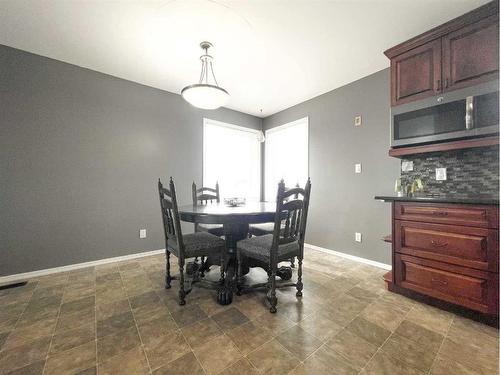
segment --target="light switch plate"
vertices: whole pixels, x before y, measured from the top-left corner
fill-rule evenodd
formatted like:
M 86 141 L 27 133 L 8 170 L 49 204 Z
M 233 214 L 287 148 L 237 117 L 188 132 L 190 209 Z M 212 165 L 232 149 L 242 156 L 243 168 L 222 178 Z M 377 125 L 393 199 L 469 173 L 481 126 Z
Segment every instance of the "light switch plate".
M 359 174 L 360 173 L 362 172 L 362 167 L 361 163 L 357 163 L 356 165 L 355 163 L 355 173 Z
M 358 115 L 354 117 L 354 125 L 357 126 L 361 126 L 362 124 L 362 116 L 360 115 Z
M 146 229 L 140 229 L 139 234 L 139 236 L 141 239 L 146 238 Z
M 358 242 L 362 242 L 362 234 L 358 232 L 356 232 L 355 235 L 355 241 Z
M 402 172 L 406 172 L 413 171 L 413 161 L 411 161 L 403 160 L 401 164 L 401 168 Z
M 436 168 L 435 170 L 436 176 L 436 180 L 438 181 L 442 181 L 447 180 L 447 169 L 445 168 Z

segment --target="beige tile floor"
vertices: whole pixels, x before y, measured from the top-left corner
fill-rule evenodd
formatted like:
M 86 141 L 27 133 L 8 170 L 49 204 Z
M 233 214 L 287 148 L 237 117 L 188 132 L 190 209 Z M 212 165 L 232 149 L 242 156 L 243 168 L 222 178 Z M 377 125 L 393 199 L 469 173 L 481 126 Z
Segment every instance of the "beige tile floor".
M 498 374 L 498 330 L 385 291 L 382 279 L 383 270 L 307 249 L 304 273 L 304 297 L 297 301 L 294 288 L 279 290 L 278 314 L 269 314 L 263 293 L 258 292 L 235 298 L 232 305 L 223 307 L 215 303 L 215 291 L 197 288 L 188 296 L 186 306 L 180 308 L 176 301 L 177 284 L 171 290 L 164 290 L 164 256 L 155 256 L 47 276 L 32 280 L 24 287 L 0 292 L 0 374 L 260 374 Z M 266 277 L 262 271 L 252 270 L 248 277 L 257 279 Z M 218 277 L 218 269 L 209 272 Z

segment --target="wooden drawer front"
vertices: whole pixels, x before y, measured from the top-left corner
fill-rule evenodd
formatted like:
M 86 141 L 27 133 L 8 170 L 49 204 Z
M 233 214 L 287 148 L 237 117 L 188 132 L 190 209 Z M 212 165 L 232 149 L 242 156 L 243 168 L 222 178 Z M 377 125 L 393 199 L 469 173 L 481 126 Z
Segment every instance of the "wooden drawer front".
M 498 228 L 498 208 L 494 206 L 453 205 L 416 203 L 406 202 L 395 202 L 395 218 L 403 220 L 418 221 L 469 226 L 487 228 Z
M 497 289 L 498 278 L 498 274 L 480 271 L 468 270 L 462 267 L 452 266 L 432 261 L 399 254 L 396 254 L 395 276 L 397 285 L 440 299 L 485 313 L 496 314 L 498 303 Z
M 414 222 L 395 220 L 395 251 L 406 254 L 477 269 L 498 272 L 498 230 L 447 225 Z

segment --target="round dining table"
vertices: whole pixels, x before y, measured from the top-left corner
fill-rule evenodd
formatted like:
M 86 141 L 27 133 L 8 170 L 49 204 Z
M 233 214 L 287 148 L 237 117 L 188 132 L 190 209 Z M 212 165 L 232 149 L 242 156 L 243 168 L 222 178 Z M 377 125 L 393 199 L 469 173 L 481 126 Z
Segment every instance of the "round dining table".
M 219 224 L 223 226 L 223 232 L 226 243 L 225 272 L 224 285 L 218 289 L 218 302 L 222 304 L 229 304 L 232 300 L 233 292 L 237 291 L 236 268 L 236 252 L 237 242 L 248 237 L 250 223 L 251 224 L 274 222 L 276 210 L 276 202 L 248 202 L 244 204 L 236 206 L 231 206 L 222 202 L 206 203 L 208 204 L 192 205 L 184 205 L 179 207 L 179 215 L 181 220 L 186 222 L 208 224 Z M 244 273 L 248 273 L 249 265 L 243 265 Z

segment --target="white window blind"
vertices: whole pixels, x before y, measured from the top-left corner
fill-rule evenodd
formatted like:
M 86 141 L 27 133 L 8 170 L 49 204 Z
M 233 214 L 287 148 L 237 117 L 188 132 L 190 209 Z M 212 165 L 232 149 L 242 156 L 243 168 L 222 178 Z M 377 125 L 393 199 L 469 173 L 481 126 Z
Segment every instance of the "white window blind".
M 302 188 L 305 184 L 308 177 L 308 118 L 306 117 L 301 119 L 266 131 L 265 152 L 265 199 L 271 202 L 275 200 L 279 181 L 283 178 L 285 182 L 286 187 L 293 187 L 298 183 Z
M 203 143 L 203 186 L 214 187 L 218 180 L 220 187 L 220 193 L 222 197 L 243 197 L 249 200 L 260 200 L 260 182 L 261 178 L 260 143 L 258 139 L 259 131 L 211 120 L 204 118 Z

